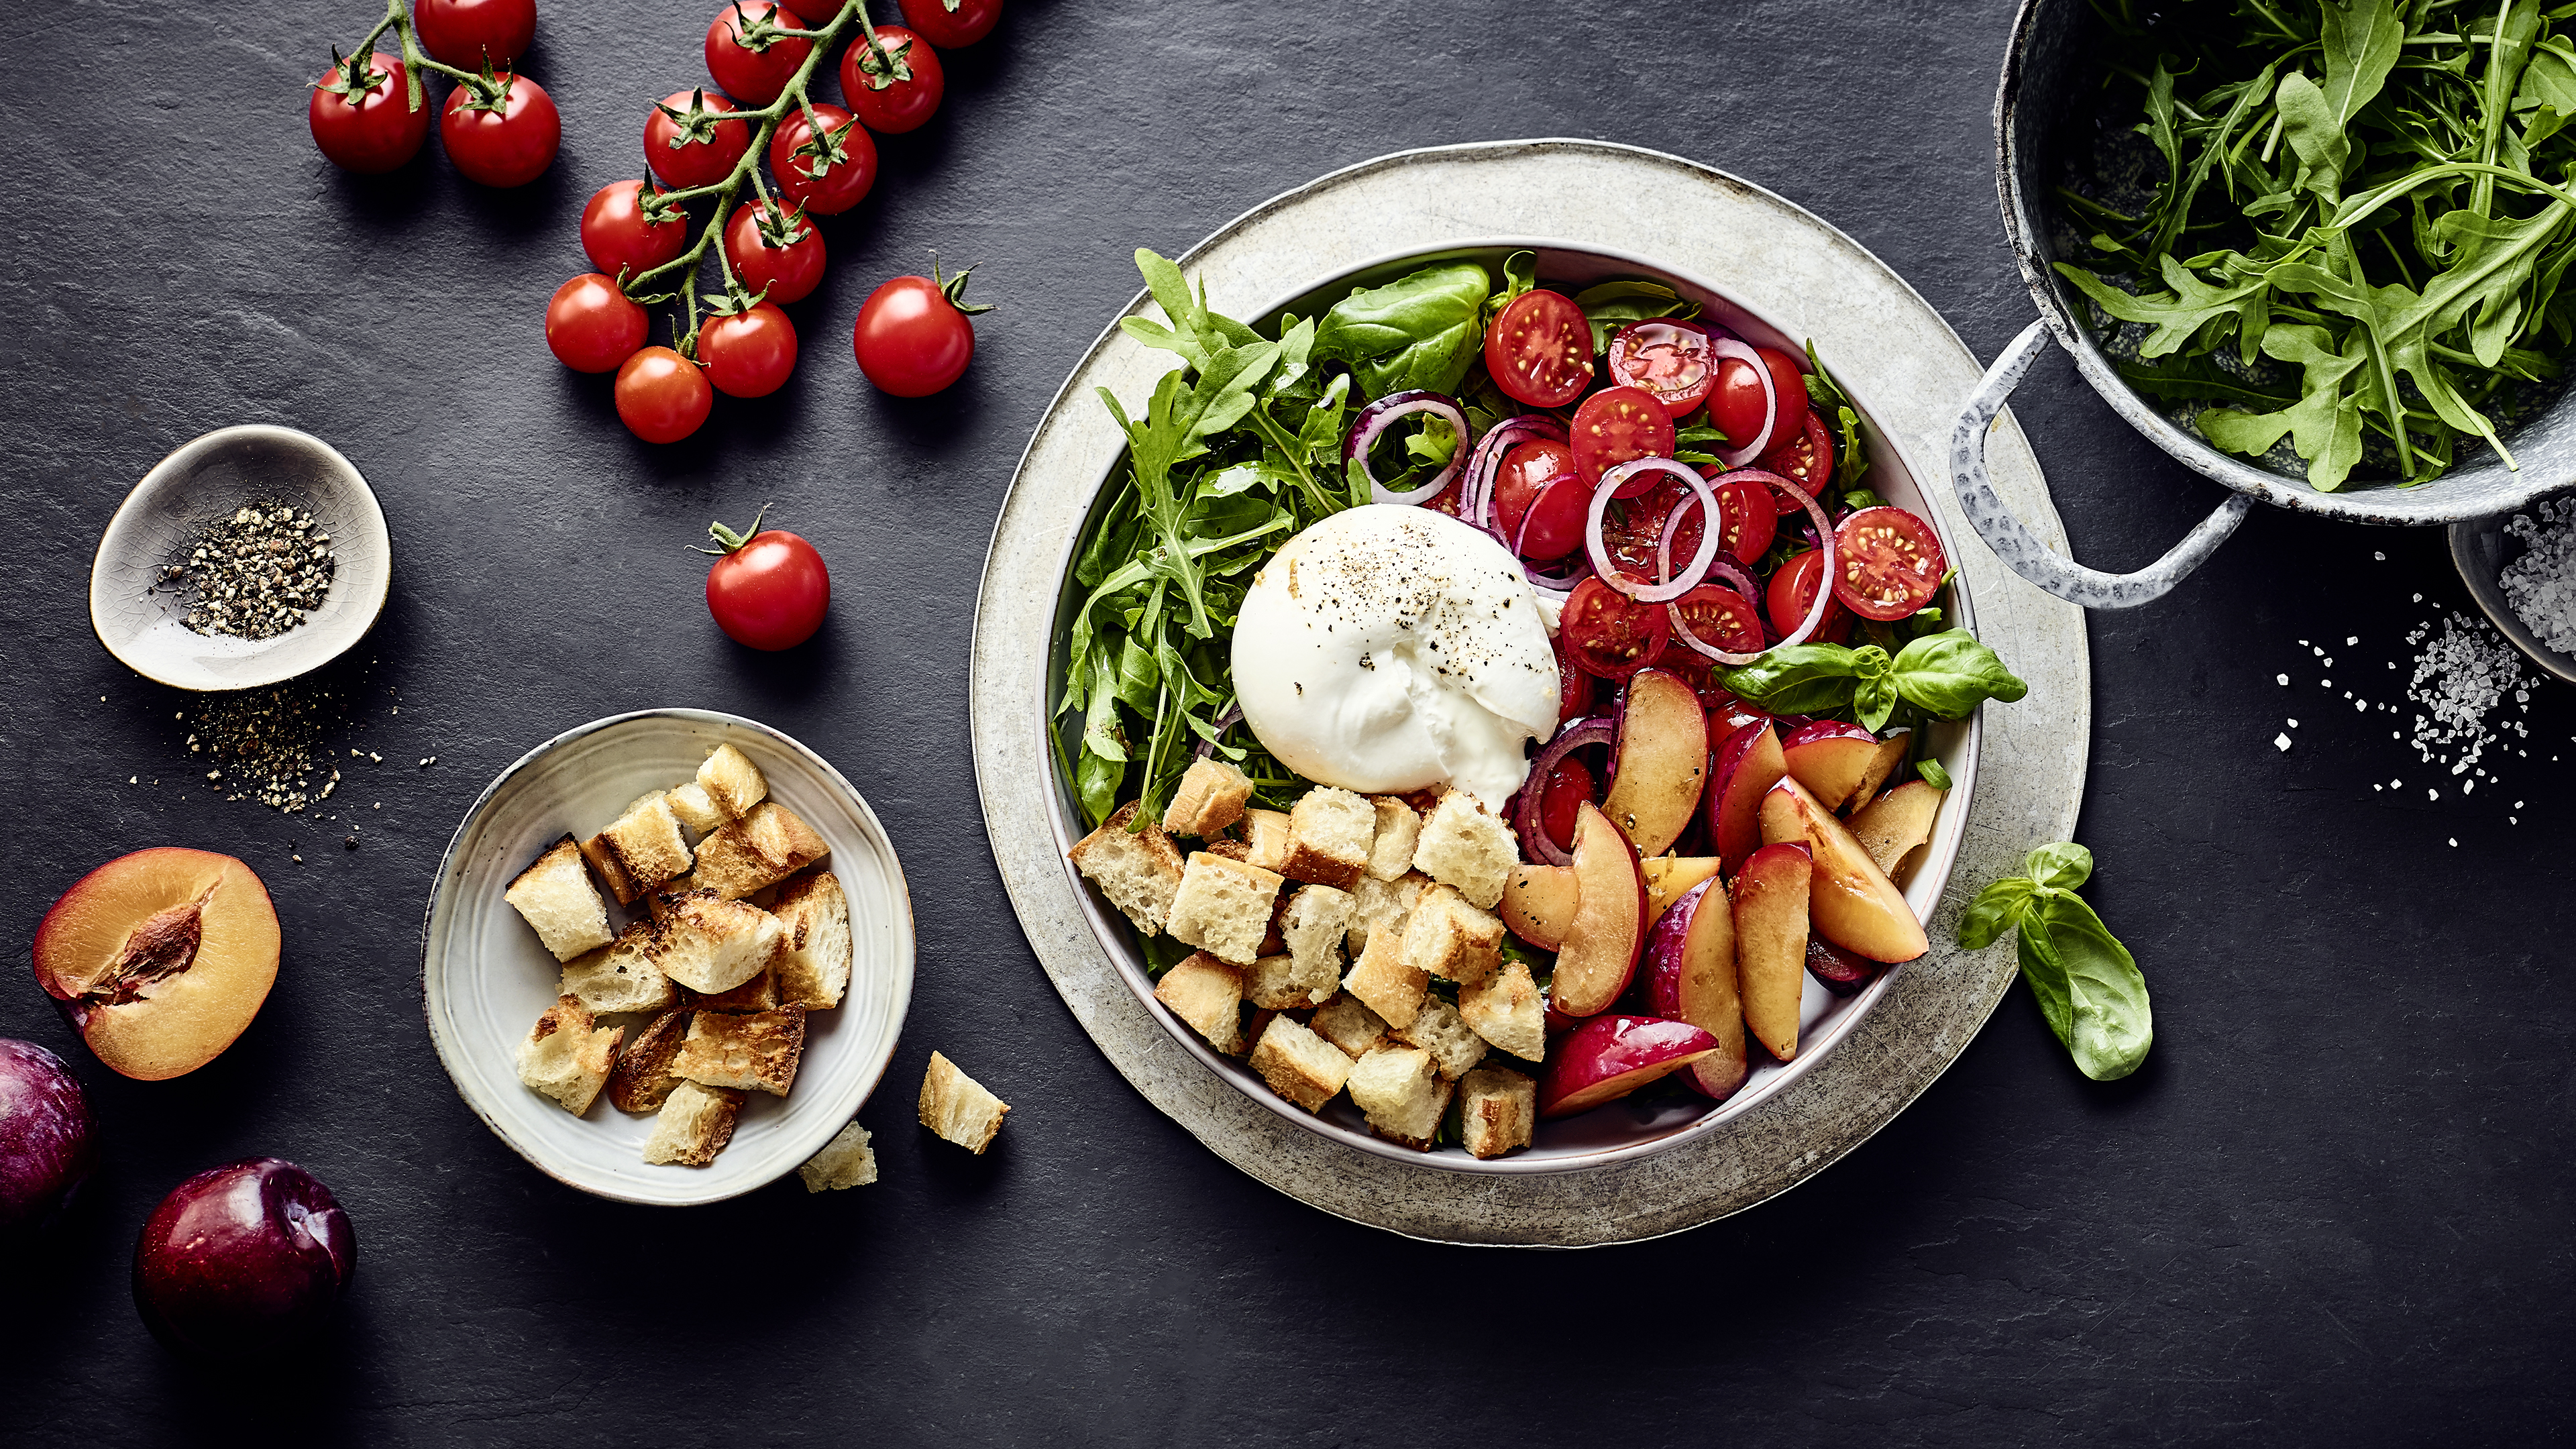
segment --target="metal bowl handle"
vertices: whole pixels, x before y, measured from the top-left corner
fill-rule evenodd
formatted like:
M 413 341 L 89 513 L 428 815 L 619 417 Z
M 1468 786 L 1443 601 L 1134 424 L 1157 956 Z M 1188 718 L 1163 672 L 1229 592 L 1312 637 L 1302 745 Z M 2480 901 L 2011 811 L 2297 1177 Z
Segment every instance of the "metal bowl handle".
M 2111 574 L 2082 566 L 2050 550 L 2033 536 L 1995 492 L 1985 460 L 1986 440 L 2010 393 L 2027 372 L 2049 339 L 2045 319 L 2033 322 L 1986 371 L 1964 407 L 1952 434 L 1950 463 L 1956 493 L 1971 525 L 1997 556 L 2019 576 L 2055 596 L 2090 610 L 2140 607 L 2166 593 L 2209 556 L 2237 527 L 2254 501 L 2244 494 L 2232 495 L 2154 564 L 2129 574 Z

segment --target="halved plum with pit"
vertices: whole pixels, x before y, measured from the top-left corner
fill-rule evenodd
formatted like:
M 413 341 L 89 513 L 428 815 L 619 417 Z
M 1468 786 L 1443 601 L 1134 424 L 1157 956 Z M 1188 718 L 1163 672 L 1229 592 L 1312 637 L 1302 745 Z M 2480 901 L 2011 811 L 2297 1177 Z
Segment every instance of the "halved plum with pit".
M 212 852 L 166 847 L 134 852 L 94 869 L 57 900 L 37 928 L 32 955 L 36 979 L 102 1062 L 128 1078 L 162 1081 L 191 1071 L 220 1055 L 254 1019 L 275 980 L 282 938 L 273 905 L 258 876 L 239 859 Z

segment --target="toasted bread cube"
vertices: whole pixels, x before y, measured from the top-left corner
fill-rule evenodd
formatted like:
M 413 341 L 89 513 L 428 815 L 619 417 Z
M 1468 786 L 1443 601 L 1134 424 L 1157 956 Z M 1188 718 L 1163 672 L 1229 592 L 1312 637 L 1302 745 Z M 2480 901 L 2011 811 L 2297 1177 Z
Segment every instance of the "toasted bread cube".
M 754 805 L 748 813 L 705 838 L 698 847 L 692 882 L 695 888 L 710 889 L 726 899 L 737 899 L 777 883 L 827 855 L 830 846 L 799 817 L 775 800 Z
M 1442 1078 L 1454 1081 L 1480 1062 L 1488 1050 L 1487 1043 L 1464 1022 L 1458 1008 L 1438 996 L 1431 996 L 1407 1026 L 1394 1032 L 1401 1041 L 1428 1052 Z
M 792 877 L 777 893 L 770 912 L 780 920 L 784 935 L 784 951 L 773 967 L 780 1000 L 815 1010 L 834 1009 L 841 1003 L 853 970 L 854 940 L 847 897 L 837 877 L 827 870 Z
M 1531 1144 L 1535 1118 L 1536 1082 L 1529 1076 L 1503 1068 L 1481 1067 L 1466 1074 L 1459 1084 L 1464 1147 L 1479 1159 L 1490 1159 Z
M 795 1076 L 805 1039 L 806 1013 L 802 1007 L 793 1007 L 743 1016 L 711 1011 L 697 1011 L 670 1065 L 672 1075 L 707 1086 L 787 1095 Z
M 607 945 L 562 965 L 559 994 L 578 998 L 592 1014 L 664 1010 L 677 1003 L 677 989 L 651 957 L 649 946 L 658 933 L 650 920 L 634 923 Z
M 1305 987 L 1309 999 L 1300 1005 L 1320 1005 L 1337 990 L 1344 963 L 1344 939 L 1353 908 L 1352 894 L 1329 886 L 1306 885 L 1291 895 L 1278 921 L 1281 937 L 1294 963 L 1297 981 Z
M 1184 867 L 1181 857 L 1161 828 L 1149 821 L 1139 830 L 1130 831 L 1138 810 L 1138 802 L 1128 802 L 1068 852 L 1068 858 L 1144 936 L 1152 936 L 1166 929 L 1172 904 L 1182 882 Z
M 1498 904 L 1511 869 L 1520 863 L 1516 843 L 1510 830 L 1498 817 L 1487 813 L 1465 791 L 1446 791 L 1421 827 L 1412 865 L 1436 881 L 1454 887 L 1468 902 L 1488 911 Z
M 608 1079 L 606 1093 L 613 1106 L 628 1113 L 641 1114 L 659 1110 L 680 1081 L 669 1068 L 688 1029 L 692 1014 L 689 1010 L 672 1010 L 655 1017 L 619 1054 Z
M 1174 939 L 1209 952 L 1234 965 L 1250 965 L 1256 960 L 1270 924 L 1276 896 L 1282 880 L 1279 874 L 1201 851 L 1189 856 L 1179 888 L 1172 902 L 1167 929 Z
M 1291 818 L 1290 813 L 1261 809 L 1248 809 L 1242 818 L 1240 834 L 1247 846 L 1247 863 L 1276 872 L 1282 870 L 1287 860 L 1290 846 Z
M 1460 988 L 1458 1011 L 1467 1026 L 1498 1049 L 1535 1063 L 1544 1057 L 1544 1003 L 1527 966 L 1517 960 L 1502 964 L 1486 984 Z
M 1226 836 L 1204 841 L 1204 848 L 1210 853 L 1239 862 L 1249 862 L 1250 848 L 1243 842 Z
M 1214 836 L 1242 817 L 1253 787 L 1248 775 L 1230 763 L 1212 758 L 1201 758 L 1183 774 L 1161 824 L 1170 834 L 1198 837 Z
M 1010 1107 L 964 1073 L 940 1052 L 933 1051 L 921 1091 L 918 1108 L 920 1122 L 942 1138 L 981 1156 L 994 1140 Z
M 1504 928 L 1500 918 L 1466 902 L 1454 888 L 1442 883 L 1427 889 L 1406 920 L 1403 935 L 1404 959 L 1416 969 L 1465 985 L 1481 984 L 1491 977 L 1499 961 Z
M 774 966 L 758 973 L 748 980 L 722 993 L 704 994 L 689 992 L 691 1010 L 718 1012 L 739 1015 L 779 1010 L 782 1004 Z
M 722 827 L 729 818 L 710 798 L 704 788 L 693 779 L 671 790 L 666 799 L 674 815 L 686 830 L 702 837 Z
M 639 800 L 612 824 L 580 846 L 583 853 L 623 905 L 631 906 L 648 891 L 690 870 L 693 858 L 664 793 L 658 791 Z
M 1428 975 L 1406 963 L 1402 948 L 1403 933 L 1398 927 L 1382 926 L 1373 930 L 1360 958 L 1344 978 L 1343 989 L 1373 1010 L 1392 1027 L 1408 1026 L 1419 1011 L 1428 992 Z
M 566 995 L 539 1017 L 529 1037 L 517 1048 L 516 1070 L 525 1085 L 558 1103 L 575 1116 L 584 1116 L 605 1085 L 623 1035 L 622 1029 L 599 1027 L 577 998 Z
M 774 916 L 746 902 L 722 899 L 710 891 L 700 890 L 674 895 L 663 902 L 661 914 L 650 922 L 656 934 L 647 949 L 652 960 L 668 977 L 691 990 L 710 996 L 729 991 L 763 972 L 784 945 L 784 929 Z
M 1353 957 L 1365 950 L 1371 928 L 1382 925 L 1392 926 L 1400 930 L 1405 919 L 1431 883 L 1428 877 L 1416 872 L 1408 872 L 1389 882 L 1365 875 L 1353 889 L 1354 908 L 1346 939 L 1347 948 Z
M 710 802 L 729 819 L 742 819 L 767 796 L 768 786 L 759 768 L 730 743 L 718 746 L 698 768 L 694 783 L 702 789 Z
M 1418 1048 L 1382 1045 L 1351 1065 L 1347 1082 L 1354 1102 L 1361 1108 L 1371 1129 L 1383 1138 L 1422 1151 L 1430 1151 L 1451 1094 L 1450 1084 L 1437 1073 L 1431 1053 Z
M 742 1092 L 684 1081 L 677 1084 L 662 1105 L 642 1155 L 646 1163 L 702 1167 L 710 1164 L 730 1141 L 744 1098 Z
M 1154 997 L 1205 1039 L 1217 1052 L 1240 1056 L 1243 1047 L 1240 1016 L 1244 972 L 1201 950 L 1166 971 L 1156 985 Z
M 868 1185 L 878 1180 L 877 1166 L 870 1144 L 871 1134 L 854 1121 L 844 1126 L 824 1147 L 796 1170 L 809 1193 Z
M 1312 1030 L 1356 1060 L 1387 1039 L 1387 1024 L 1365 1004 L 1347 993 L 1340 993 L 1314 1012 L 1309 1026 Z
M 1243 998 L 1257 1009 L 1272 1011 L 1301 1010 L 1313 1005 L 1310 996 L 1311 987 L 1299 979 L 1296 963 L 1292 957 L 1282 952 L 1259 956 L 1251 965 L 1240 968 Z
M 1376 811 L 1365 797 L 1335 787 L 1318 786 L 1299 799 L 1291 811 L 1286 858 L 1280 872 L 1292 879 L 1327 885 L 1346 891 L 1366 872 L 1376 827 Z
M 607 944 L 611 938 L 603 901 L 583 867 L 580 845 L 567 833 L 550 846 L 504 890 L 504 899 L 519 912 L 558 961 L 568 961 Z
M 1339 1049 L 1293 1019 L 1283 1015 L 1270 1018 L 1250 1056 L 1249 1063 L 1281 1097 L 1315 1113 L 1342 1089 L 1353 1064 Z
M 1375 813 L 1374 833 L 1365 872 L 1375 880 L 1391 882 L 1406 874 L 1411 868 L 1420 833 L 1421 817 L 1404 799 L 1393 796 L 1377 796 L 1370 799 Z

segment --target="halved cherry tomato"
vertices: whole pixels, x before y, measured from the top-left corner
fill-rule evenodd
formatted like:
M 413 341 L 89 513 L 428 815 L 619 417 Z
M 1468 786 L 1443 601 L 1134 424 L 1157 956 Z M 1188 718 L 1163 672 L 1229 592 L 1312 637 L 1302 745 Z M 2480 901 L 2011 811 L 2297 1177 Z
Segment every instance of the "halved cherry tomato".
M 1735 358 L 1720 359 L 1713 391 L 1708 400 L 1711 422 L 1738 448 L 1749 445 L 1762 429 L 1765 416 L 1764 389 L 1749 364 Z M 1772 426 L 1766 451 L 1795 434 L 1808 410 L 1803 370 L 1798 360 L 1785 352 L 1768 348 L 1756 348 L 1770 376 L 1777 407 L 1772 414 Z
M 1554 408 L 1575 401 L 1593 377 L 1591 333 L 1586 318 L 1577 303 L 1557 292 L 1540 289 L 1525 293 L 1507 305 L 1488 328 L 1484 340 L 1484 360 L 1497 387 L 1517 401 L 1533 407 Z
M 883 25 L 875 27 L 877 48 L 872 49 L 864 34 L 853 42 L 841 58 L 839 76 L 846 104 L 870 131 L 882 134 L 899 134 L 919 128 L 937 111 L 944 92 L 944 75 L 933 45 L 904 27 Z
M 1600 798 L 1595 780 L 1589 768 L 1570 754 L 1553 767 L 1543 785 L 1539 811 L 1541 826 L 1560 849 L 1571 850 L 1581 806 L 1586 803 L 1598 804 Z
M 1715 487 L 1721 521 L 1720 548 L 1743 564 L 1754 565 L 1767 553 L 1776 535 L 1778 512 L 1773 501 L 1776 491 L 1767 485 L 1750 479 L 1740 479 Z M 1702 469 L 1703 476 L 1714 479 L 1727 470 L 1716 465 Z
M 674 189 L 717 183 L 728 176 L 750 146 L 751 131 L 743 121 L 710 119 L 738 109 L 727 97 L 701 89 L 668 95 L 649 113 L 643 136 L 643 148 L 652 173 Z
M 804 112 L 795 113 L 780 123 L 768 154 L 780 196 L 814 214 L 835 215 L 851 209 L 869 193 L 878 172 L 878 153 L 871 137 L 848 110 L 818 102 L 811 104 L 812 115 L 823 126 L 823 136 L 818 140 Z
M 1607 350 L 1608 373 L 1614 384 L 1638 388 L 1659 397 L 1671 417 L 1677 420 L 1696 410 L 1708 398 L 1717 377 L 1708 334 L 1693 325 L 1662 319 L 1651 319 L 1630 324 L 1613 337 Z
M 1768 584 L 1766 603 L 1774 634 L 1784 638 L 1799 627 L 1824 584 L 1823 575 L 1824 555 L 1820 548 L 1793 555 L 1779 567 Z M 1828 599 L 1818 628 L 1805 642 L 1837 643 L 1848 638 L 1852 625 L 1851 616 L 1838 600 Z
M 1659 543 L 1676 509 L 1682 510 L 1681 522 L 1675 531 L 1671 557 L 1676 568 L 1685 567 L 1696 554 L 1706 526 L 1695 496 L 1669 475 L 1655 473 L 1651 487 L 1634 497 L 1616 498 L 1605 511 L 1602 526 L 1603 544 L 1614 566 L 1639 579 L 1653 579 L 1657 576 Z
M 1567 657 L 1582 671 L 1606 679 L 1625 679 L 1661 658 L 1669 641 L 1669 624 L 1662 605 L 1640 605 L 1603 582 L 1598 576 L 1589 576 L 1576 585 L 1561 613 L 1559 642 Z
M 1583 718 L 1591 712 L 1594 695 L 1594 677 L 1575 667 L 1571 661 L 1560 637 L 1556 654 L 1560 675 L 1560 710 L 1558 718 L 1560 725 Z
M 745 288 L 756 294 L 767 288 L 767 301 L 784 304 L 804 299 L 819 283 L 825 271 L 825 245 L 818 230 L 799 209 L 784 209 L 775 202 L 737 207 L 726 226 L 724 241 L 726 256 Z
M 1810 413 L 1798 435 L 1763 454 L 1755 466 L 1788 479 L 1816 499 L 1826 498 L 1835 464 L 1835 454 L 1830 432 Z M 1802 506 L 1776 489 L 1764 489 L 1771 494 L 1775 512 L 1782 516 L 1804 512 Z
M 1947 570 L 1946 558 L 1930 525 L 1912 512 L 1891 505 L 1861 509 L 1845 519 L 1836 530 L 1839 575 L 1832 581 L 1836 598 L 1862 617 L 1883 622 L 1907 618 L 1930 602 Z
M 1669 607 L 1681 610 L 1683 623 L 1703 642 L 1732 653 L 1758 653 L 1768 644 L 1756 608 L 1733 590 L 1719 585 L 1701 585 Z M 1675 673 L 1691 685 L 1704 708 L 1715 712 L 1741 702 L 1715 680 L 1715 662 L 1691 647 L 1676 631 L 1672 643 L 1656 667 Z
M 1655 395 L 1638 388 L 1621 386 L 1603 389 L 1582 400 L 1569 429 L 1569 439 L 1578 469 L 1586 483 L 1597 484 L 1605 471 L 1621 463 L 1649 456 L 1671 456 L 1676 439 L 1672 418 Z M 1647 473 L 1631 480 L 1613 495 L 1617 497 L 1632 497 L 1652 489 L 1659 474 Z
M 621 270 L 636 276 L 677 258 L 689 243 L 689 218 L 675 206 L 658 224 L 646 220 L 642 192 L 650 184 L 641 180 L 623 180 L 602 187 L 587 204 L 580 223 L 580 237 L 585 252 L 602 273 L 615 277 Z
M 1570 449 L 1562 442 L 1542 438 L 1517 444 L 1506 451 L 1495 474 L 1493 507 L 1502 538 L 1518 541 L 1520 557 L 1541 562 L 1562 558 L 1583 546 L 1590 491 L 1578 476 Z
M 805 29 L 800 17 L 769 0 L 731 0 L 707 28 L 703 49 L 707 70 L 719 89 L 737 99 L 762 107 L 776 100 L 813 49 L 810 40 L 775 33 L 782 28 Z

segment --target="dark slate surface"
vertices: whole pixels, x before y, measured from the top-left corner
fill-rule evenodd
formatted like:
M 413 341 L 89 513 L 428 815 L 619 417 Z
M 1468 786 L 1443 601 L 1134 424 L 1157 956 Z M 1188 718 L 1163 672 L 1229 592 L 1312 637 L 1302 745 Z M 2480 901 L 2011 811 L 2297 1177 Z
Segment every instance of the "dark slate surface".
M 0 1028 L 69 1055 L 106 1124 L 106 1166 L 48 1254 L 7 1267 L 0 1323 L 0 1437 L 27 1444 L 142 1444 L 256 1425 L 276 1444 L 792 1441 L 1414 1443 L 2489 1441 L 2570 1422 L 2570 992 L 2561 940 L 2574 709 L 2562 690 L 2532 702 L 2528 750 L 2467 799 L 2336 693 L 2398 700 L 2412 625 L 2465 603 L 2439 539 L 2258 514 L 2211 566 L 2158 607 L 2093 622 L 2096 731 L 2081 836 L 2102 858 L 2093 898 L 2146 966 L 2162 1032 L 2147 1068 L 2115 1087 L 2082 1081 L 2019 990 L 1949 1075 L 1872 1143 L 1792 1197 L 1668 1242 L 1582 1254 L 1520 1255 L 1427 1247 L 1323 1217 L 1236 1174 L 1148 1107 L 1100 1058 L 1036 969 L 989 864 L 967 756 L 963 659 L 978 564 L 1010 466 L 1062 375 L 1136 284 L 1129 248 L 1180 249 L 1247 206 L 1320 172 L 1404 146 L 1536 134 L 1601 135 L 1720 164 L 1812 208 L 1885 257 L 1989 357 L 2030 317 L 1994 214 L 1987 116 L 2007 4 L 1343 5 L 1017 0 L 996 39 L 950 59 L 946 114 L 887 153 L 876 197 L 825 228 L 838 265 L 797 317 L 808 359 L 792 387 L 656 451 L 615 423 L 605 383 L 559 370 L 539 341 L 545 296 L 575 270 L 581 200 L 635 170 L 643 105 L 697 78 L 706 6 L 550 0 L 531 67 L 566 111 L 563 159 L 523 194 L 480 193 L 431 155 L 384 181 L 336 175 L 306 141 L 301 88 L 368 23 L 366 1 L 8 7 L 0 104 L 20 185 L 10 258 L 4 742 L 15 833 L 0 915 L 17 972 L 44 904 L 95 862 L 162 842 L 238 852 L 271 883 L 288 940 L 280 986 L 249 1033 L 212 1067 L 163 1086 L 124 1082 L 89 1059 L 22 973 L 0 996 Z M 482 783 L 530 744 L 595 715 L 663 703 L 729 708 L 770 720 L 833 757 L 875 803 L 909 868 L 924 948 L 910 1027 L 869 1123 L 885 1181 L 823 1198 L 790 1184 L 686 1214 L 594 1202 L 530 1170 L 462 1107 L 433 1056 L 417 1011 L 417 921 L 437 853 Z M 82 614 L 89 545 L 132 480 L 199 431 L 249 419 L 302 425 L 363 467 L 389 513 L 401 567 L 345 741 L 387 756 L 337 798 L 364 811 L 363 837 L 190 789 L 180 699 L 108 660 Z M 336 1342 L 280 1375 L 204 1377 L 169 1360 L 138 1327 L 124 1285 L 133 1235 L 159 1194 L 194 1169 L 257 1152 L 306 1163 L 355 1215 L 364 1263 Z M 2052 358 L 2020 405 L 2088 562 L 2144 563 L 2215 502 L 2215 490 L 2151 452 Z M 783 658 L 734 649 L 704 619 L 697 532 L 770 500 L 828 553 L 840 592 L 824 636 Z M 901 404 L 871 394 L 845 350 L 858 299 L 932 248 L 982 265 L 981 355 L 949 396 Z M 935 1044 L 1016 1104 L 997 1150 L 972 1161 L 911 1125 L 911 1093 Z

